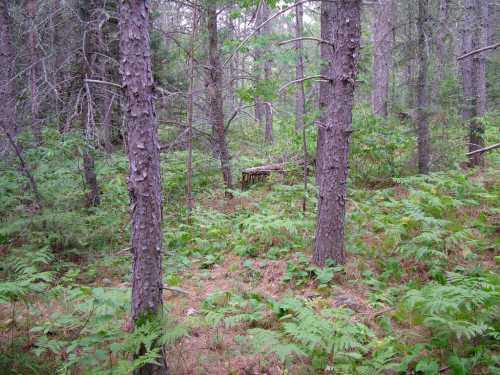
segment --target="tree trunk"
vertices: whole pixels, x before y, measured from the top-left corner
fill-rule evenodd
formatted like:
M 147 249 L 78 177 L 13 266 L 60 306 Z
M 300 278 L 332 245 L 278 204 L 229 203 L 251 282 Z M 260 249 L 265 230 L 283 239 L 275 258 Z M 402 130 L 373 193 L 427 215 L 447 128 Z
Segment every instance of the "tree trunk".
M 0 0 L 0 99 L 1 103 L 0 110 L 0 121 L 2 128 L 9 132 L 14 139 L 18 135 L 18 130 L 15 113 L 16 103 L 15 72 L 15 51 L 12 43 L 11 24 L 11 20 L 8 9 L 8 5 L 9 1 L 5 0 Z
M 339 264 L 345 263 L 344 227 L 345 219 L 347 188 L 349 143 L 352 130 L 352 114 L 353 102 L 361 35 L 361 0 L 337 0 L 332 3 L 333 31 L 333 37 L 330 42 L 335 41 L 335 49 L 333 53 L 331 79 L 333 94 L 328 104 L 328 114 L 324 129 L 321 134 L 324 138 L 321 151 L 322 159 L 316 231 L 315 251 L 313 257 L 313 262 L 318 265 L 323 266 L 328 258 Z
M 272 103 L 268 97 L 267 100 L 264 104 L 265 122 L 265 142 L 269 144 L 273 143 L 273 112 Z M 265 50 L 264 65 L 264 78 L 265 82 L 270 82 L 272 78 L 272 68 L 271 51 L 268 45 Z M 261 1 L 262 11 L 262 17 L 263 21 L 267 20 L 270 16 L 270 10 L 267 2 L 265 0 Z M 270 21 L 262 29 L 262 34 L 269 37 L 272 31 Z
M 449 4 L 450 0 L 440 0 L 439 5 L 439 30 L 436 36 L 436 56 L 437 60 L 435 85 L 437 89 L 445 78 L 445 74 L 447 63 L 447 50 L 446 46 L 449 35 L 448 29 L 449 11 Z M 437 94 L 439 94 L 439 90 L 435 90 Z
M 482 136 L 482 127 L 475 119 L 478 107 L 477 103 L 478 99 L 477 85 L 478 73 L 476 70 L 478 66 L 476 58 L 465 58 L 460 61 L 464 100 L 462 116 L 464 120 L 469 126 L 469 153 L 481 148 L 484 144 Z M 476 0 L 464 0 L 464 17 L 462 35 L 462 54 L 465 54 L 478 48 L 476 28 L 477 22 L 477 13 Z M 473 167 L 482 164 L 483 158 L 482 153 L 476 153 L 469 156 L 469 165 Z
M 96 39 L 93 34 L 89 31 L 90 15 L 95 6 L 94 2 L 84 2 L 80 8 L 82 19 L 86 21 L 83 44 L 81 68 L 81 76 L 82 86 L 85 92 L 82 102 L 82 125 L 85 142 L 83 153 L 83 157 L 84 177 L 86 186 L 89 190 L 87 197 L 87 206 L 92 207 L 97 207 L 100 203 L 100 191 L 95 170 L 95 164 L 92 152 L 95 141 L 95 113 L 92 96 L 88 82 L 86 80 L 92 72 L 92 63 L 97 47 Z
M 372 105 L 373 113 L 378 116 L 387 117 L 388 110 L 390 71 L 392 63 L 392 0 L 380 0 L 374 9 L 374 14 L 372 27 L 373 31 L 374 50 L 373 55 L 373 78 Z
M 256 47 L 254 54 L 254 70 L 255 82 L 254 84 L 256 89 L 259 90 L 262 77 L 262 66 L 261 62 L 263 55 L 263 49 L 260 47 Z M 261 128 L 265 128 L 265 111 L 264 102 L 261 96 L 257 92 L 255 96 L 255 116 Z M 255 18 L 255 27 L 258 27 L 265 20 L 263 14 L 263 2 L 259 0 L 257 7 Z M 263 34 L 263 30 L 261 29 L 255 34 L 259 36 Z
M 186 199 L 188 215 L 188 223 L 191 223 L 191 219 L 194 202 L 192 188 L 192 176 L 193 172 L 192 165 L 192 153 L 193 139 L 192 135 L 193 115 L 193 105 L 194 97 L 193 93 L 194 81 L 194 45 L 196 36 L 197 18 L 197 9 L 193 7 L 193 15 L 191 35 L 188 61 L 189 79 L 188 94 L 187 117 L 187 124 L 188 128 L 187 139 L 187 149 L 188 153 L 187 160 L 186 195 L 187 195 Z
M 331 82 L 320 81 L 319 86 L 319 110 L 320 114 L 316 125 L 318 129 L 317 134 L 316 159 L 316 184 L 319 190 L 320 184 L 320 180 L 322 173 L 322 158 L 324 153 L 322 148 L 325 138 L 324 130 L 327 117 L 328 104 L 332 101 L 332 86 Z M 332 3 L 328 1 L 322 1 L 320 7 L 321 39 L 327 41 L 333 40 Z M 321 69 L 321 76 L 330 77 L 333 58 L 333 48 L 330 44 L 322 43 L 320 45 Z
M 305 103 L 304 82 L 300 81 L 296 86 L 296 106 L 295 111 L 296 117 L 295 128 L 297 132 L 301 131 L 304 127 Z M 296 80 L 300 80 L 304 78 L 304 70 L 303 47 L 303 41 L 298 39 L 295 43 L 295 48 L 297 60 L 296 65 Z M 295 28 L 296 34 L 296 38 L 303 38 L 303 4 L 296 5 L 296 23 Z
M 218 41 L 217 10 L 215 4 L 210 3 L 207 9 L 207 24 L 209 40 L 209 64 L 207 79 L 207 92 L 209 109 L 213 132 L 215 139 L 219 156 L 223 178 L 226 190 L 226 197 L 230 198 L 232 194 L 228 191 L 233 188 L 230 161 L 230 157 L 227 144 L 224 120 L 223 101 L 222 87 L 223 81 L 223 73 L 220 61 Z
M 39 52 L 38 54 L 37 29 L 36 18 L 38 5 L 37 4 L 37 0 L 27 0 L 26 5 L 26 9 L 29 20 L 28 42 L 29 64 L 30 62 L 29 77 L 31 113 L 31 124 L 33 133 L 35 140 L 39 146 L 42 142 L 42 123 L 40 119 L 40 100 L 38 92 L 38 80 L 41 74 L 40 71 Z
M 482 53 L 475 55 L 473 60 L 475 67 L 475 72 L 477 76 L 476 82 L 477 86 L 476 93 L 477 97 L 476 106 L 476 112 L 477 116 L 484 116 L 487 111 L 487 89 L 486 78 L 487 58 L 488 52 L 482 52 Z M 489 6 L 488 1 L 482 0 L 476 0 L 477 14 L 477 22 L 478 28 L 476 37 L 478 42 L 476 46 L 478 49 L 488 46 L 489 18 Z
M 413 44 L 414 36 L 414 19 L 413 15 L 414 11 L 413 6 L 412 7 L 413 2 L 409 1 L 407 3 L 407 17 L 404 23 L 404 27 L 406 36 L 406 62 L 405 77 L 404 82 L 407 88 L 406 93 L 406 103 L 409 108 L 413 109 L 415 105 L 415 98 L 414 91 L 415 86 L 414 77 L 414 60 L 415 56 Z
M 418 16 L 417 27 L 418 39 L 417 43 L 418 65 L 417 98 L 417 110 L 416 117 L 418 132 L 418 169 L 420 174 L 427 174 L 429 171 L 429 160 L 430 154 L 429 147 L 429 143 L 428 106 L 428 58 L 426 44 L 426 27 L 428 20 L 428 0 L 418 0 Z
M 130 200 L 133 261 L 132 298 L 132 317 L 135 327 L 160 317 L 162 312 L 162 202 L 160 164 L 160 155 L 157 126 L 154 107 L 154 87 L 152 71 L 149 32 L 149 9 L 148 2 L 141 0 L 121 1 L 120 12 L 120 70 L 126 105 L 126 117 L 128 128 L 128 147 L 129 169 L 128 185 Z M 147 364 L 134 373 L 142 375 L 163 375 L 168 373 L 164 358 L 160 358 L 157 364 Z M 142 347 L 139 354 L 143 354 L 146 348 Z

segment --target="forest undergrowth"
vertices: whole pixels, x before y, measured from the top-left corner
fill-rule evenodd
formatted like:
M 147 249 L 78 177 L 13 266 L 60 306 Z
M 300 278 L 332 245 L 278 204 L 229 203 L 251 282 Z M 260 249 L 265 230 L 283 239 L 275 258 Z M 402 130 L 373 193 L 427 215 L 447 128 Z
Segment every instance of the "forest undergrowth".
M 426 176 L 410 176 L 414 140 L 392 129 L 382 144 L 373 131 L 379 124 L 369 118 L 354 136 L 352 166 L 346 234 L 348 259 L 344 266 L 331 264 L 323 269 L 310 264 L 314 237 L 316 193 L 312 169 L 305 214 L 302 210 L 303 189 L 300 167 L 291 168 L 243 191 L 234 190 L 234 199 L 226 201 L 218 179 L 216 161 L 208 162 L 204 152 L 194 152 L 195 181 L 196 205 L 189 224 L 184 206 L 184 151 L 163 154 L 165 321 L 145 324 L 131 333 L 130 312 L 130 265 L 126 156 L 117 152 L 108 158 L 99 154 L 97 168 L 103 202 L 99 208 L 84 208 L 85 195 L 79 162 L 82 145 L 78 136 L 61 138 L 55 130 L 46 130 L 44 145 L 27 151 L 46 204 L 40 211 L 30 205 L 32 200 L 12 170 L 0 180 L 0 251 L 2 255 L 0 291 L 0 374 L 126 374 L 160 356 L 155 349 L 133 359 L 139 347 L 152 348 L 160 340 L 165 346 L 171 374 L 500 374 L 499 332 L 499 243 L 500 197 L 497 154 L 491 153 L 483 169 L 466 170 L 458 165 Z M 246 153 L 233 161 L 240 169 L 270 160 L 291 145 L 278 142 L 266 155 Z M 453 145 L 443 152 L 443 158 L 451 158 Z

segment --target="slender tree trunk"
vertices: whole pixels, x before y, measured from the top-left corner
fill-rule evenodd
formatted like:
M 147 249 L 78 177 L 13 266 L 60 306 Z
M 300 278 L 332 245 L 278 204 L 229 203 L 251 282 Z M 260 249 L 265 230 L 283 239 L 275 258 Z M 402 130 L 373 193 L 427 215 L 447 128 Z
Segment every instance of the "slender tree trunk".
M 162 313 L 162 202 L 160 164 L 160 151 L 158 139 L 158 131 L 154 107 L 154 87 L 152 71 L 149 32 L 149 9 L 148 2 L 141 0 L 122 0 L 120 8 L 120 69 L 126 104 L 126 118 L 128 126 L 128 144 L 129 172 L 128 185 L 130 200 L 133 260 L 132 301 L 132 317 L 135 327 L 160 317 Z M 142 375 L 164 375 L 168 373 L 164 357 L 158 359 L 158 364 L 147 364 L 134 373 Z M 145 350 L 144 346 L 138 354 L 143 354 Z
M 346 256 L 345 252 L 344 235 L 347 189 L 349 141 L 352 131 L 352 114 L 353 102 L 361 35 L 361 0 L 337 0 L 332 2 L 333 32 L 333 37 L 330 41 L 335 41 L 335 49 L 333 53 L 333 64 L 331 74 L 331 79 L 333 87 L 333 98 L 328 104 L 328 114 L 323 132 L 321 134 L 324 138 L 321 151 L 322 157 L 321 173 L 319 190 L 318 213 L 316 227 L 316 238 L 313 262 L 318 265 L 323 266 L 328 258 L 339 264 L 345 263 Z
M 304 166 L 303 173 L 304 193 L 302 207 L 303 212 L 305 212 L 307 208 L 308 175 L 308 169 L 309 165 L 308 160 L 307 144 L 306 131 L 304 119 L 305 113 L 305 102 L 304 81 L 297 82 L 296 91 L 296 121 L 295 128 L 297 132 L 302 132 L 303 152 L 303 158 Z M 302 80 L 304 76 L 303 41 L 298 39 L 295 43 L 295 48 L 297 60 L 296 67 L 296 80 Z M 296 38 L 303 38 L 303 5 L 300 4 L 295 7 L 296 13 L 296 22 L 295 24 Z
M 15 71 L 15 51 L 12 43 L 11 24 L 11 20 L 8 9 L 9 0 L 0 0 L 0 103 L 0 125 L 15 139 L 18 133 L 15 110 L 16 106 Z
M 264 52 L 260 46 L 255 49 L 254 56 L 254 69 L 255 83 L 254 83 L 256 90 L 259 90 L 262 79 L 262 60 Z M 257 93 L 255 96 L 255 116 L 261 128 L 265 128 L 265 111 L 264 102 L 261 96 Z M 255 19 L 255 27 L 257 27 L 265 21 L 263 14 L 264 1 L 259 1 L 257 7 Z M 259 36 L 263 35 L 263 29 L 261 29 L 255 34 Z
M 187 135 L 187 149 L 188 153 L 187 160 L 187 176 L 186 193 L 187 197 L 186 199 L 188 215 L 188 222 L 191 223 L 191 219 L 194 202 L 192 188 L 192 176 L 193 172 L 192 165 L 192 153 L 193 139 L 192 135 L 193 113 L 193 103 L 194 97 L 193 93 L 194 79 L 194 44 L 196 36 L 197 18 L 197 9 L 193 7 L 193 15 L 190 45 L 188 66 L 189 72 L 188 98 L 187 119 L 188 132 Z
M 462 80 L 464 99 L 462 117 L 469 127 L 469 152 L 482 148 L 483 144 L 482 131 L 482 127 L 475 118 L 477 115 L 478 87 L 477 83 L 478 75 L 477 69 L 479 68 L 474 58 L 467 58 L 460 61 L 460 68 L 462 76 Z M 462 54 L 465 54 L 478 48 L 476 28 L 477 24 L 477 8 L 476 0 L 464 0 L 464 17 L 462 33 Z M 469 156 L 469 165 L 473 167 L 482 164 L 483 158 L 480 152 Z
M 305 103 L 304 83 L 301 80 L 296 86 L 296 106 L 295 111 L 296 117 L 295 128 L 297 132 L 301 131 L 304 127 Z M 296 68 L 296 80 L 300 80 L 304 78 L 304 70 L 303 47 L 303 41 L 298 39 L 295 43 L 296 59 L 297 57 Z M 303 4 L 296 5 L 296 19 L 295 30 L 296 38 L 303 38 Z
M 487 102 L 488 104 L 486 77 L 487 59 L 488 51 L 475 55 L 473 60 L 475 67 L 477 87 L 476 93 L 477 97 L 476 106 L 476 110 L 477 116 L 484 116 L 487 111 Z M 488 1 L 482 0 L 476 0 L 477 16 L 478 21 L 477 22 L 478 27 L 477 34 L 477 49 L 488 46 L 489 18 L 489 5 Z
M 226 197 L 230 198 L 231 194 L 229 190 L 233 188 L 230 161 L 230 157 L 227 144 L 224 120 L 223 101 L 222 87 L 223 81 L 223 73 L 220 61 L 218 41 L 217 10 L 215 4 L 209 3 L 207 10 L 207 24 L 209 39 L 209 65 L 207 79 L 207 92 L 210 117 L 212 124 L 213 134 L 216 139 L 217 149 L 219 156 L 223 178 L 226 190 Z
M 2 125 L 4 124 L 0 124 L 2 129 L 8 140 L 19 161 L 21 174 L 24 174 L 28 181 L 35 198 L 37 208 L 42 208 L 42 198 L 40 192 L 39 194 L 38 186 L 34 177 L 30 170 L 28 165 L 24 158 L 22 149 L 17 140 L 11 135 L 9 130 Z
M 42 123 L 40 119 L 40 100 L 38 92 L 38 80 L 41 74 L 40 71 L 40 67 L 37 37 L 38 39 L 36 19 L 38 5 L 36 0 L 27 0 L 26 5 L 26 9 L 29 20 L 28 42 L 29 64 L 30 62 L 29 77 L 31 113 L 31 124 L 34 137 L 37 144 L 42 144 Z
M 449 17 L 449 4 L 450 0 L 440 0 L 439 5 L 439 30 L 436 36 L 436 57 L 437 59 L 435 87 L 438 88 L 441 83 L 445 78 L 445 73 L 447 65 L 447 50 L 446 46 L 449 35 L 448 29 L 449 27 L 448 23 Z M 439 91 L 435 90 L 438 95 Z
M 273 111 L 272 104 L 269 98 L 264 104 L 265 122 L 265 142 L 269 144 L 273 143 L 274 138 L 273 131 Z M 264 74 L 264 78 L 265 82 L 270 82 L 272 78 L 272 66 L 271 53 L 269 45 L 265 48 L 264 67 L 263 66 Z M 270 10 L 267 2 L 265 0 L 261 1 L 262 11 L 262 15 L 263 21 L 267 20 L 270 16 Z M 262 29 L 262 33 L 267 37 L 269 37 L 272 31 L 270 21 Z
M 90 88 L 86 80 L 92 73 L 92 63 L 97 47 L 97 43 L 96 39 L 89 29 L 90 19 L 90 14 L 94 9 L 95 5 L 94 2 L 86 2 L 81 4 L 80 9 L 82 17 L 85 21 L 85 30 L 83 38 L 83 44 L 81 68 L 81 74 L 82 86 L 85 92 L 82 102 L 82 124 L 85 141 L 83 153 L 83 162 L 85 183 L 89 191 L 87 195 L 87 205 L 96 207 L 100 205 L 100 191 L 95 170 L 95 164 L 92 152 L 95 141 L 95 114 L 94 105 Z
M 404 26 L 406 37 L 407 48 L 406 49 L 406 61 L 405 78 L 405 82 L 407 89 L 406 103 L 409 108 L 413 109 L 415 105 L 415 99 L 414 90 L 415 86 L 414 75 L 414 60 L 415 56 L 413 44 L 414 36 L 414 19 L 413 15 L 414 11 L 413 6 L 412 7 L 413 2 L 409 1 L 407 3 L 407 18 Z
M 428 0 L 418 0 L 418 18 L 417 25 L 418 39 L 417 43 L 418 65 L 417 98 L 417 112 L 416 116 L 418 132 L 418 169 L 420 174 L 427 174 L 429 171 L 429 160 L 430 154 L 429 147 L 429 143 L 428 106 L 428 57 L 426 45 L 426 27 L 428 20 Z
M 387 117 L 388 113 L 389 88 L 390 78 L 390 71 L 392 63 L 392 0 L 380 0 L 374 9 L 374 14 L 372 27 L 373 31 L 374 50 L 373 55 L 373 78 L 372 105 L 373 113 L 378 116 Z
M 323 173 L 322 160 L 324 153 L 322 149 L 325 138 L 325 126 L 327 119 L 328 104 L 332 101 L 332 83 L 321 81 L 319 84 L 319 109 L 320 115 L 316 124 L 318 129 L 317 134 L 316 161 L 316 183 L 318 190 L 321 184 L 320 180 Z M 326 1 L 322 1 L 320 7 L 321 39 L 327 41 L 333 40 L 333 29 L 332 2 Z M 321 69 L 321 75 L 327 77 L 331 77 L 331 72 L 333 57 L 333 48 L 330 44 L 322 43 L 320 45 Z M 319 210 L 322 207 L 318 206 Z

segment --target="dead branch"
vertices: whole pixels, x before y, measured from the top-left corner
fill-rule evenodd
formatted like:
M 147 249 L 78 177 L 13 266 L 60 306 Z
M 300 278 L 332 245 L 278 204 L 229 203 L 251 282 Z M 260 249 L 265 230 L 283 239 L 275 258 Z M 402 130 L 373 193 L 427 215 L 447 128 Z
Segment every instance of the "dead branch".
M 496 144 L 482 148 L 481 149 L 475 150 L 466 154 L 468 156 L 470 156 L 479 153 L 483 153 L 497 148 L 500 147 L 500 143 L 498 143 Z
M 461 56 L 457 58 L 457 61 L 459 61 L 474 55 L 478 54 L 482 52 L 500 47 L 500 42 L 494 44 L 475 50 L 474 50 Z
M 305 40 L 315 41 L 319 43 L 327 44 L 333 47 L 333 43 L 330 42 L 326 40 L 314 37 L 298 37 L 300 38 L 295 38 L 279 42 L 277 45 L 280 46 L 285 44 L 292 43 L 296 41 Z
M 291 85 L 302 82 L 307 80 L 314 79 L 318 79 L 327 81 L 330 80 L 326 77 L 321 75 L 316 75 L 314 76 L 309 76 L 294 80 L 287 83 L 279 88 L 278 93 L 280 93 L 284 90 Z

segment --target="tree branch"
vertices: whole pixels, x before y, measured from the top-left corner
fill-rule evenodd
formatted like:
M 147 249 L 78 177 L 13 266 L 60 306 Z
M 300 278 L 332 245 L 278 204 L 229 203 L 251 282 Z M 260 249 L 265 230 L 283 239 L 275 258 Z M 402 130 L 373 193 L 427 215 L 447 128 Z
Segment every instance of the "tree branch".
M 459 61 L 479 53 L 486 51 L 486 50 L 495 49 L 499 47 L 500 47 L 500 42 L 494 44 L 475 50 L 474 50 L 461 56 L 457 58 L 457 61 Z
M 287 83 L 279 88 L 278 93 L 280 93 L 284 90 L 289 86 L 293 84 L 298 83 L 311 79 L 317 79 L 329 81 L 328 77 L 327 77 L 320 75 L 317 75 L 313 76 L 309 76 L 299 79 L 294 80 Z
M 292 43 L 296 41 L 303 40 L 308 40 L 315 41 L 319 43 L 322 43 L 327 44 L 333 47 L 334 46 L 333 43 L 329 42 L 329 41 L 314 37 L 298 37 L 300 38 L 295 38 L 279 42 L 277 45 L 280 46 L 288 43 Z
M 475 150 L 466 154 L 468 156 L 470 156 L 479 153 L 483 153 L 497 148 L 500 147 L 500 143 L 498 143 L 496 144 L 482 148 L 481 149 Z

